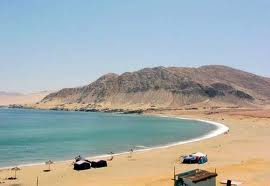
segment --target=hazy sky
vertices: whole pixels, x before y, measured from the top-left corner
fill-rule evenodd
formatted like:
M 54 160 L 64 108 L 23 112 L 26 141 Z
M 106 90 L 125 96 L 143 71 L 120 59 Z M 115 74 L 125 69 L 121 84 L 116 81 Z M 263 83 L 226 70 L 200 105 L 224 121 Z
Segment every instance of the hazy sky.
M 121 73 L 127 71 L 133 71 L 144 67 L 163 66 L 199 66 L 207 64 L 223 64 L 258 74 L 270 77 L 270 0 L 255 0 L 251 1 L 243 0 L 201 0 L 162 0 L 106 0 L 87 0 L 83 1 L 77 0 L 70 1 L 66 0 L 0 0 L 0 90 L 27 92 L 43 90 L 53 90 L 87 84 L 104 74 L 110 72 Z

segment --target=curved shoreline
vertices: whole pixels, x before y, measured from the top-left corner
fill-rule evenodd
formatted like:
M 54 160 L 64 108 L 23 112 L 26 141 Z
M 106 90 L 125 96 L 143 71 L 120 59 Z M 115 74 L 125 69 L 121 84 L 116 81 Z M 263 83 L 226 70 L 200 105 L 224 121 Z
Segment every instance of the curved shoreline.
M 190 143 L 204 140 L 215 137 L 219 135 L 223 134 L 229 131 L 229 128 L 224 124 L 218 122 L 200 119 L 189 118 L 173 116 L 161 115 L 152 115 L 150 116 L 160 117 L 171 118 L 183 120 L 197 121 L 210 124 L 216 126 L 217 128 L 218 129 L 209 132 L 201 136 L 192 139 L 176 142 L 175 142 L 165 145 L 156 146 L 142 149 L 134 150 L 134 152 L 142 152 L 159 149 L 162 149 L 176 146 Z M 36 163 L 30 163 L 18 165 L 16 166 L 20 167 L 26 167 L 40 165 L 44 165 L 44 163 L 38 162 Z M 95 159 L 108 158 L 112 156 L 110 155 L 101 154 L 101 155 L 94 156 L 90 157 L 85 157 L 88 159 Z M 130 153 L 127 151 L 123 152 L 121 152 L 113 154 L 113 156 L 117 156 L 124 155 Z M 70 162 L 74 160 L 72 159 L 68 160 L 55 161 L 55 163 L 59 163 Z M 12 168 L 15 166 L 8 166 L 4 167 L 0 167 L 0 170 L 3 170 Z
M 170 143 L 170 144 L 153 147 L 151 147 L 144 149 L 135 150 L 134 152 L 140 152 L 152 150 L 166 148 L 190 143 L 204 140 L 215 137 L 219 135 L 223 134 L 229 131 L 229 128 L 224 124 L 218 122 L 205 120 L 201 119 L 197 119 L 173 116 L 157 115 L 153 115 L 155 116 L 162 117 L 179 119 L 184 120 L 197 121 L 210 124 L 216 126 L 217 128 L 217 129 L 198 137 L 187 140 L 176 142 Z M 120 153 L 122 154 L 127 153 L 129 152 L 123 152 L 125 153 Z

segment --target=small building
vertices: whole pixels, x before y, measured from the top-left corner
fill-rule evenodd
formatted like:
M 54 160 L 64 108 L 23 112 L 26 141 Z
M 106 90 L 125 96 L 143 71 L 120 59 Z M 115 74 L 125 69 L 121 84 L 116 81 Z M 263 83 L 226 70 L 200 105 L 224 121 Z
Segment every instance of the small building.
M 216 186 L 216 178 L 217 174 L 203 170 L 198 169 L 194 169 L 196 170 L 193 170 L 174 175 L 174 186 Z

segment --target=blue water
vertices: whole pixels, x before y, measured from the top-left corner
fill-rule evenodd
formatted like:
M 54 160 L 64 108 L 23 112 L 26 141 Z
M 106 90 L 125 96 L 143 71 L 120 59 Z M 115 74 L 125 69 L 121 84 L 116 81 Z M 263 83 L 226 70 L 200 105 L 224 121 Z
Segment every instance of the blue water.
M 71 159 L 80 154 L 87 157 L 104 154 L 111 152 L 117 153 L 126 151 L 137 146 L 153 147 L 190 139 L 207 134 L 209 132 L 217 128 L 213 125 L 196 121 L 192 121 L 169 118 L 164 118 L 149 116 L 100 113 L 54 111 L 0 108 L 0 167 L 42 162 L 50 159 L 54 161 Z

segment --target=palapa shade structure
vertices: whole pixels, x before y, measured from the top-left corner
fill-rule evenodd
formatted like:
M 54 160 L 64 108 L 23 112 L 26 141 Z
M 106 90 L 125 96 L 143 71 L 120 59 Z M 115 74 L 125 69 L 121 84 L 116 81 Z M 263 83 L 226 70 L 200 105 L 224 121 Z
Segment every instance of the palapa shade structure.
M 49 160 L 44 163 L 47 165 L 48 165 L 48 171 L 52 170 L 50 169 L 50 165 L 54 163 L 52 160 Z
M 17 167 L 14 167 L 10 170 L 14 171 L 14 177 L 16 180 L 16 172 L 22 169 L 20 169 L 20 168 L 16 166 Z

